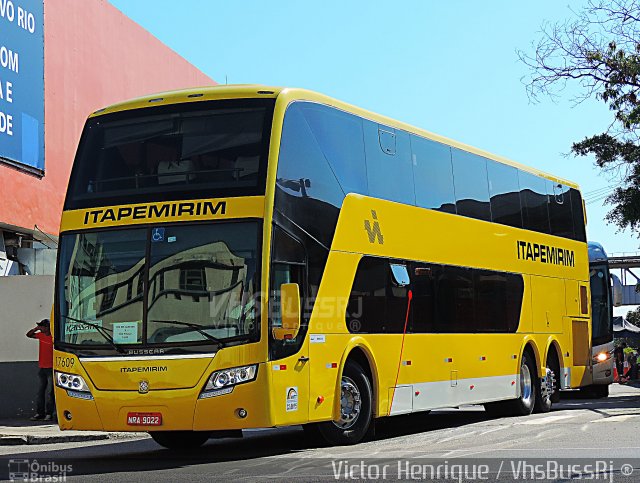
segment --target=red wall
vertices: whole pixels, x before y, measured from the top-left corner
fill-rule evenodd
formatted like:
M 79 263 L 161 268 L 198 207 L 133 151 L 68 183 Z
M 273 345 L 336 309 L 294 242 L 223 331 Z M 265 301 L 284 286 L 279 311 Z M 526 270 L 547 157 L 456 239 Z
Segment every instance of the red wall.
M 86 117 L 95 110 L 118 101 L 159 91 L 216 84 L 215 82 L 104 0 L 44 0 L 45 30 L 45 175 L 42 179 L 0 165 L 0 184 L 2 192 L 0 199 L 0 223 L 32 230 L 36 224 L 42 231 L 57 235 L 66 187 L 77 144 Z

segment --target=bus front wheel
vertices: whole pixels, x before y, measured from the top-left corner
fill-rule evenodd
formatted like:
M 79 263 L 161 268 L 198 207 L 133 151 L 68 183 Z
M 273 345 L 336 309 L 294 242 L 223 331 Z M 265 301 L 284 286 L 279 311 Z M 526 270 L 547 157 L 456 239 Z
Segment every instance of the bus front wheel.
M 208 440 L 210 436 L 209 432 L 203 431 L 158 431 L 149 433 L 153 440 L 160 445 L 168 449 L 192 449 L 200 447 Z
M 345 365 L 341 382 L 340 411 L 340 419 L 336 421 L 330 421 L 319 423 L 317 428 L 321 436 L 329 443 L 333 445 L 345 445 L 359 443 L 366 435 L 372 420 L 372 409 L 373 401 L 371 383 L 360 365 L 354 361 L 348 360 Z

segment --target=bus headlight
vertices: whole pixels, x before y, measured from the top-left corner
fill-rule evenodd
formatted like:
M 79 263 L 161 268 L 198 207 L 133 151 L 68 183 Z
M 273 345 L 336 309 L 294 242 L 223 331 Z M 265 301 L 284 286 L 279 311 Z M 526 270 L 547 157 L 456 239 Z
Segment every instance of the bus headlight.
M 205 398 L 212 397 L 232 392 L 234 386 L 252 381 L 256 378 L 257 374 L 258 364 L 244 366 L 217 371 L 210 376 L 207 383 L 199 398 Z
M 86 398 L 87 392 L 90 396 L 90 389 L 82 376 L 55 371 L 55 380 L 57 386 L 67 390 L 68 395 L 75 397 L 73 393 L 81 393 L 85 394 L 80 398 Z
M 600 352 L 593 358 L 594 362 L 595 363 L 599 363 L 604 362 L 609 359 L 610 355 L 609 353 L 605 352 Z

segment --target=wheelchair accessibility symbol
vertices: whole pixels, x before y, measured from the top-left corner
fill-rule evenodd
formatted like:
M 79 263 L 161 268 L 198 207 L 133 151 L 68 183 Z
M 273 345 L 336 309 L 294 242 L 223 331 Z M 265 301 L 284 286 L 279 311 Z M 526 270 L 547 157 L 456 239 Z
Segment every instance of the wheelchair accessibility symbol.
M 165 237 L 165 228 L 153 228 L 152 231 L 151 238 L 152 242 L 160 242 L 164 241 Z

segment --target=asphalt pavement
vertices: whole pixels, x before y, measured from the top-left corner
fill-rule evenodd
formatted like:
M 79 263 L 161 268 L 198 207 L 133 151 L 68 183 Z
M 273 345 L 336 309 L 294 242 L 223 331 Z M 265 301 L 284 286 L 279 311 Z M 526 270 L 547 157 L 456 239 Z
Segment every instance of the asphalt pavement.
M 241 439 L 211 440 L 199 450 L 172 451 L 161 448 L 144 434 L 129 435 L 124 439 L 115 434 L 104 440 L 0 446 L 0 477 L 8 478 L 10 469 L 35 469 L 37 474 L 64 469 L 65 481 L 264 481 L 276 479 L 287 481 L 415 480 L 436 479 L 433 472 L 440 468 L 442 481 L 467 481 L 484 480 L 482 470 L 486 465 L 490 481 L 564 481 L 591 474 L 604 481 L 640 481 L 640 387 L 613 385 L 610 397 L 605 399 L 583 399 L 576 394 L 568 395 L 548 413 L 524 417 L 492 418 L 481 407 L 471 406 L 379 420 L 374 439 L 349 447 L 326 447 L 309 438 L 300 427 L 246 431 Z

